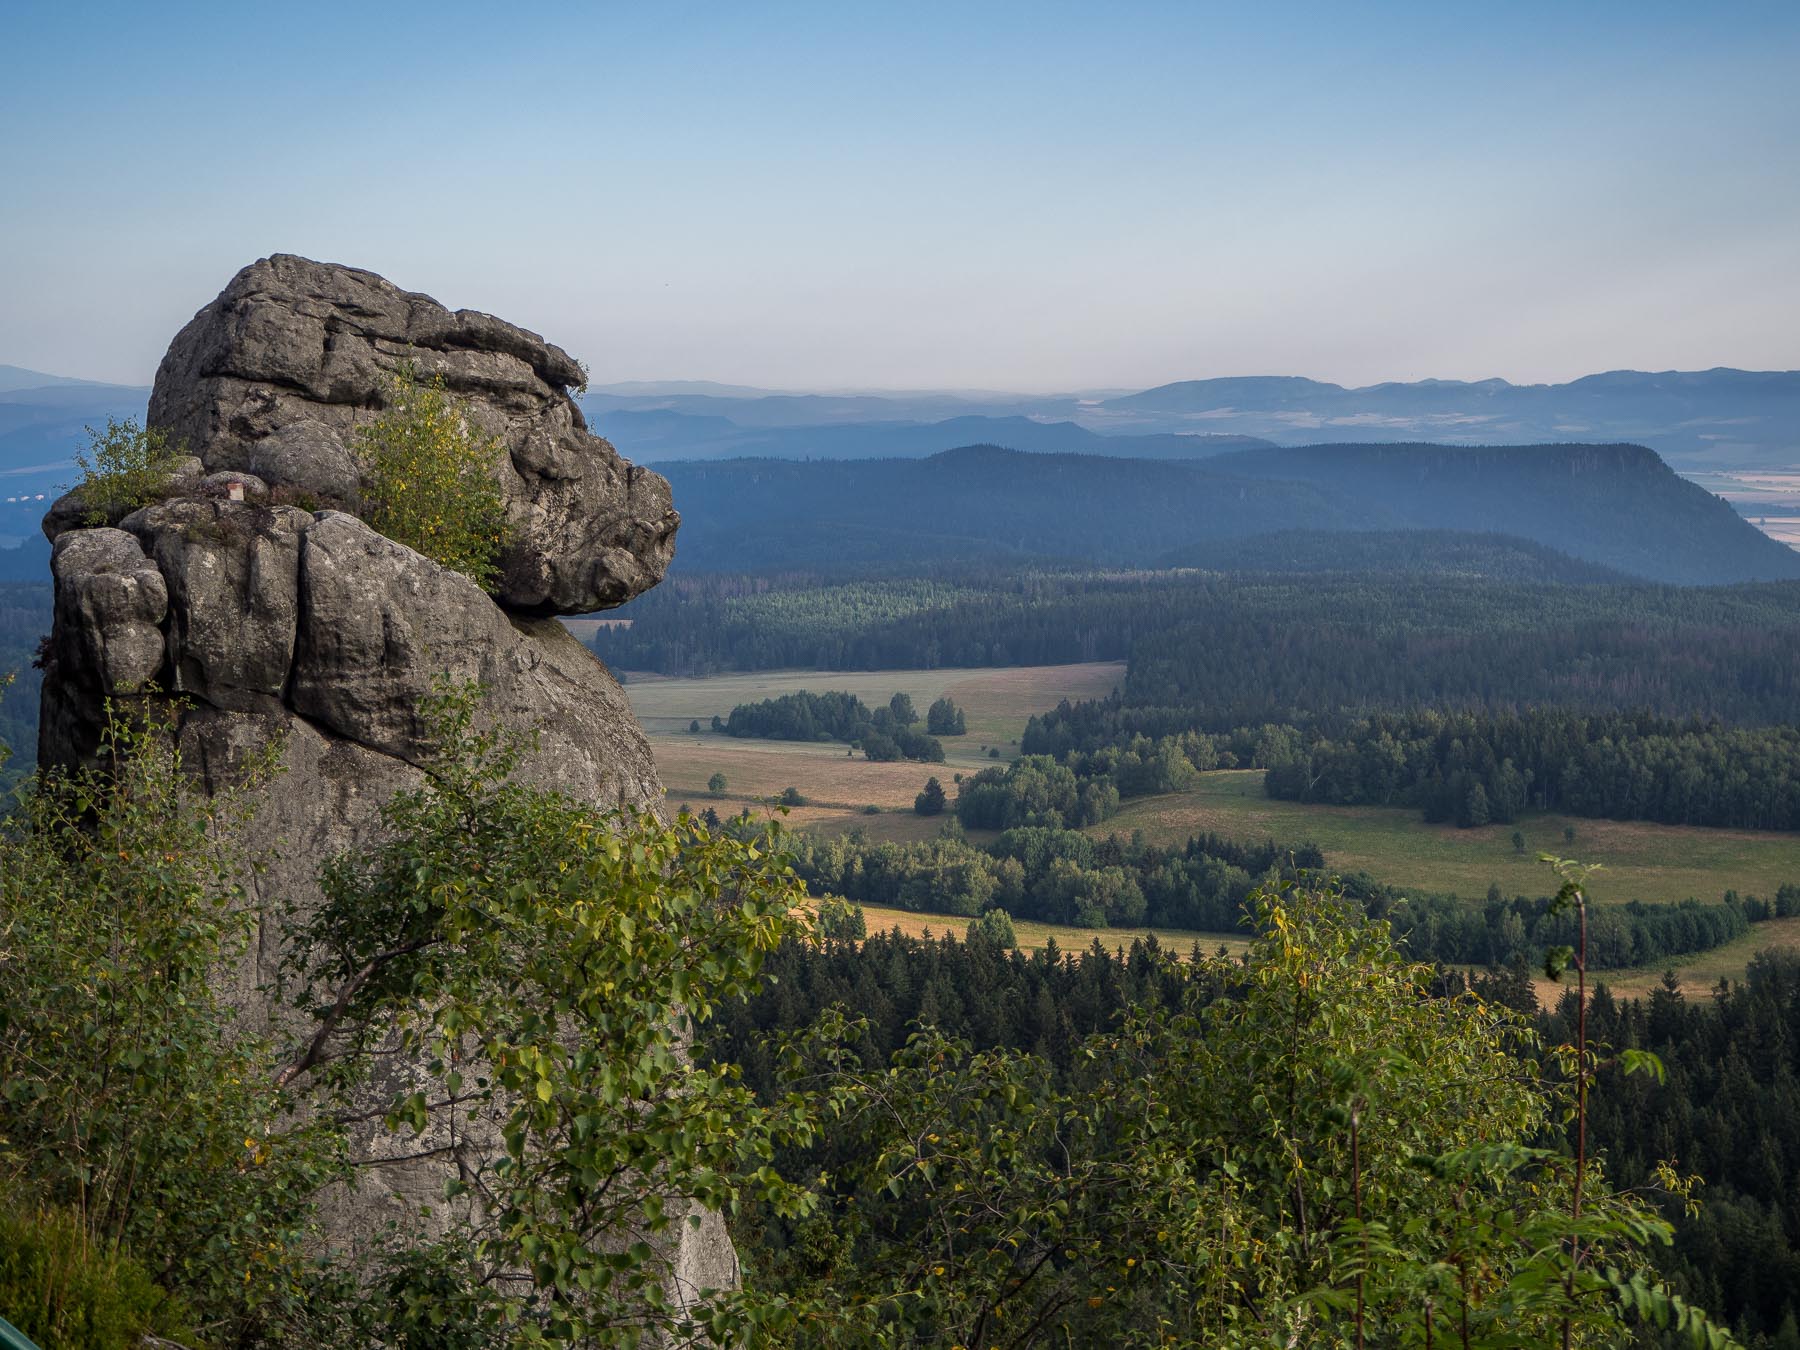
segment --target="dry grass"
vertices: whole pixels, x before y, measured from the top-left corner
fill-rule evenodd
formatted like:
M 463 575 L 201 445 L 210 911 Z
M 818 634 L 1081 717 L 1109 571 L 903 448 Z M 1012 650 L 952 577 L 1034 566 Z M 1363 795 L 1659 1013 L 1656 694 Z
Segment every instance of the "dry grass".
M 1249 945 L 1244 937 L 1175 929 L 1125 928 L 1091 929 L 1014 920 L 1015 934 L 1022 950 L 1035 953 L 1052 940 L 1065 954 L 1086 951 L 1097 939 L 1108 952 L 1125 952 L 1134 940 L 1154 936 L 1160 945 L 1186 958 L 1197 942 L 1205 954 L 1213 954 L 1223 947 L 1231 954 L 1241 954 Z M 884 907 L 864 905 L 863 912 L 869 934 L 889 932 L 897 928 L 907 936 L 919 938 L 951 935 L 961 939 L 970 921 L 967 917 L 926 914 Z
M 1010 759 L 1029 717 L 1065 699 L 1102 697 L 1124 678 L 1121 662 L 1064 666 L 871 672 L 761 672 L 686 679 L 634 674 L 624 689 L 647 733 L 670 800 L 700 803 L 707 799 L 706 784 L 714 772 L 725 773 L 731 798 L 767 798 L 792 785 L 812 801 L 852 811 L 866 805 L 907 811 L 928 777 L 938 776 L 949 791 L 955 772 L 969 773 L 994 762 L 982 749 L 997 746 Z M 705 730 L 697 734 L 687 730 L 694 720 L 709 728 L 712 715 L 727 716 L 734 706 L 801 690 L 847 690 L 871 705 L 884 704 L 895 691 L 907 692 L 920 712 L 946 692 L 966 712 L 968 735 L 944 738 L 945 764 L 877 763 L 848 755 L 846 745 L 730 738 Z

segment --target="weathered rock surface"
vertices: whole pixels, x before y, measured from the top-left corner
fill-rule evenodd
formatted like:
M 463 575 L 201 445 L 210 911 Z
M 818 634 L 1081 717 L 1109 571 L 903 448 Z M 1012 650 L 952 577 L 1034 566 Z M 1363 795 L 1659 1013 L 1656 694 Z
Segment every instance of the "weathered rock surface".
M 356 427 L 374 419 L 387 405 L 393 375 L 407 365 L 424 377 L 441 376 L 482 430 L 499 438 L 507 453 L 498 470 L 512 537 L 502 556 L 498 597 L 507 607 L 539 613 L 578 613 L 615 606 L 659 581 L 672 555 L 677 519 L 666 480 L 621 458 L 607 441 L 591 434 L 568 390 L 586 382 L 578 362 L 537 335 L 480 312 L 449 310 L 427 296 L 406 292 L 374 273 L 278 254 L 246 268 L 178 334 L 159 368 L 149 406 L 149 423 L 203 459 L 208 470 L 235 469 L 354 508 L 357 482 L 353 450 Z
M 249 267 L 176 338 L 158 374 L 150 418 L 199 458 L 179 464 L 165 500 L 98 527 L 73 493 L 45 518 L 54 545 L 55 621 L 47 656 L 38 757 L 47 768 L 91 763 L 100 743 L 104 700 L 134 697 L 171 725 L 185 765 L 208 794 L 222 792 L 267 745 L 280 745 L 281 772 L 262 790 L 243 845 L 264 867 L 244 882 L 263 919 L 257 942 L 229 978 L 239 1007 L 278 1026 L 283 1016 L 266 992 L 281 962 L 279 912 L 316 902 L 318 866 L 379 836 L 379 811 L 396 791 L 420 785 L 429 748 L 420 703 L 440 677 L 481 682 L 485 716 L 536 739 L 518 777 L 606 807 L 659 808 L 662 794 L 646 741 L 611 673 L 550 614 L 616 604 L 657 581 L 670 557 L 677 520 L 664 479 L 632 467 L 587 430 L 566 390 L 582 373 L 561 349 L 487 315 L 451 311 L 369 273 L 278 256 Z M 495 596 L 341 511 L 280 504 L 302 496 L 354 507 L 358 486 L 353 431 L 380 410 L 390 374 L 405 361 L 439 374 L 509 451 L 501 470 L 514 534 Z M 386 1151 L 412 1151 L 372 1125 L 358 1138 L 363 1184 L 334 1200 L 326 1219 L 332 1240 L 353 1245 L 391 1220 L 411 1223 L 442 1194 L 442 1161 L 386 1161 Z M 668 1252 L 672 1289 L 734 1285 L 737 1259 L 717 1215 L 707 1215 Z

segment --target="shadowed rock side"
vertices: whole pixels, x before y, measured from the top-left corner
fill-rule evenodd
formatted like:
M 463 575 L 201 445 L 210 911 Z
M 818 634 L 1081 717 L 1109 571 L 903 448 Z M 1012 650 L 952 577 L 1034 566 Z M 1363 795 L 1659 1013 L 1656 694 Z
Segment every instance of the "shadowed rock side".
M 319 864 L 375 839 L 380 808 L 396 791 L 420 784 L 427 743 L 419 705 L 438 675 L 483 683 L 485 715 L 536 740 L 519 777 L 602 806 L 660 809 L 662 792 L 645 738 L 611 673 L 547 613 L 615 604 L 657 582 L 670 558 L 677 520 L 664 479 L 631 467 L 585 429 L 564 390 L 581 372 L 561 350 L 489 316 L 448 311 L 371 274 L 279 256 L 250 266 L 177 337 L 159 371 L 150 419 L 192 452 L 161 502 L 93 528 L 73 493 L 48 514 L 56 613 L 45 662 L 38 760 L 48 769 L 93 761 L 109 699 L 147 699 L 172 726 L 186 766 L 208 794 L 237 781 L 248 758 L 276 740 L 283 769 L 260 795 L 244 844 L 264 868 L 245 881 L 262 918 L 259 939 L 230 978 L 236 1003 L 259 1018 L 280 1017 L 267 992 L 281 956 L 276 916 L 284 905 L 316 903 Z M 379 408 L 387 373 L 403 360 L 437 372 L 510 451 L 505 486 L 514 536 L 496 597 L 340 510 L 309 511 L 270 501 L 270 481 L 353 505 L 357 482 L 346 436 Z M 326 1220 L 332 1240 L 353 1246 L 391 1220 L 430 1235 L 444 1229 L 444 1160 L 380 1164 L 385 1155 L 423 1151 L 415 1139 L 397 1144 L 374 1123 L 354 1142 L 364 1161 L 356 1191 L 332 1198 Z M 698 1230 L 679 1224 L 668 1264 L 676 1291 L 735 1285 L 737 1264 L 721 1222 L 709 1214 Z M 408 1080 L 402 1064 L 370 1093 L 380 1101 Z M 474 1128 L 464 1147 L 499 1147 Z

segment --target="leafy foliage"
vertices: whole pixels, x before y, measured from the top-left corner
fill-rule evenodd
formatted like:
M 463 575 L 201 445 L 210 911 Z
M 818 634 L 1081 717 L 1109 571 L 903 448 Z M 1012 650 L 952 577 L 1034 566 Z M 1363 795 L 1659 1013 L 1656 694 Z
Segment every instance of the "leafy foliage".
M 202 802 L 191 789 L 164 727 L 134 728 L 114 718 L 102 752 L 108 768 L 43 783 L 0 839 L 0 1170 L 16 1190 L 76 1216 L 96 1252 L 133 1251 L 157 1282 L 184 1297 L 209 1335 L 226 1342 L 292 1315 L 301 1294 L 312 1194 L 335 1169 L 332 1130 L 294 1123 L 289 1097 L 269 1085 L 270 1047 L 221 997 L 219 974 L 239 962 L 254 922 L 236 878 L 240 861 L 227 843 L 242 797 Z
M 684 815 L 668 826 L 649 813 L 607 812 L 510 780 L 521 747 L 474 727 L 474 692 L 446 689 L 426 709 L 446 748 L 425 788 L 397 796 L 383 812 L 391 840 L 369 855 L 340 859 L 324 872 L 325 904 L 305 923 L 299 963 L 319 1025 L 289 1070 L 354 1084 L 377 1052 L 396 1047 L 426 1064 L 426 1081 L 392 1101 L 387 1123 L 445 1162 L 445 1202 L 468 1242 L 457 1262 L 469 1277 L 429 1303 L 435 1316 L 503 1330 L 515 1345 L 570 1340 L 586 1345 L 637 1345 L 647 1334 L 742 1336 L 755 1318 L 743 1297 L 679 1286 L 667 1254 L 677 1229 L 753 1197 L 778 1213 L 795 1213 L 804 1197 L 765 1165 L 779 1143 L 809 1143 L 816 1124 L 797 1103 L 759 1107 L 729 1066 L 696 1064 L 684 1053 L 688 1037 L 723 1005 L 757 989 L 763 956 L 799 926 L 803 895 L 784 861 L 756 839 L 712 831 Z
M 504 503 L 496 477 L 502 452 L 498 440 L 473 426 L 469 409 L 447 391 L 442 376 L 422 381 L 413 370 L 403 370 L 390 382 L 387 410 L 356 434 L 362 462 L 362 514 L 377 531 L 488 588 L 496 579 L 506 523 Z
M 172 1339 L 194 1336 L 184 1307 L 155 1285 L 143 1268 L 116 1248 L 97 1245 L 79 1215 L 69 1210 L 27 1207 L 0 1203 L 0 1307 L 15 1326 L 42 1346 L 76 1350 L 138 1350 L 148 1334 Z
M 84 522 L 91 526 L 112 524 L 141 507 L 161 499 L 165 493 L 175 462 L 184 452 L 170 446 L 166 431 L 143 427 L 134 419 L 108 419 L 104 430 L 88 429 L 89 446 L 75 455 L 75 462 L 82 474 L 74 489 L 86 510 Z
M 883 1064 L 859 1057 L 828 1018 L 823 1044 L 790 1046 L 792 1061 L 824 1074 L 841 1123 L 828 1142 L 784 1164 L 798 1177 L 821 1167 L 819 1209 L 797 1221 L 770 1219 L 753 1251 L 802 1312 L 791 1345 L 837 1347 L 913 1344 L 1323 1345 L 1548 1344 L 1566 1323 L 1576 1345 L 1616 1344 L 1631 1319 L 1678 1321 L 1719 1345 L 1728 1341 L 1647 1272 L 1646 1251 L 1667 1238 L 1668 1224 L 1590 1169 L 1581 1217 L 1568 1215 L 1569 1160 L 1533 1145 L 1567 1105 L 1561 1088 L 1543 1089 L 1521 1018 L 1472 996 L 1434 997 L 1422 969 L 1402 962 L 1382 934 L 1325 894 L 1266 892 L 1258 904 L 1264 932 L 1245 962 L 1162 967 L 1179 989 L 1173 1002 L 1128 1011 L 1122 1026 L 1082 1042 L 1064 1077 L 1032 1053 L 980 1048 L 927 1025 Z

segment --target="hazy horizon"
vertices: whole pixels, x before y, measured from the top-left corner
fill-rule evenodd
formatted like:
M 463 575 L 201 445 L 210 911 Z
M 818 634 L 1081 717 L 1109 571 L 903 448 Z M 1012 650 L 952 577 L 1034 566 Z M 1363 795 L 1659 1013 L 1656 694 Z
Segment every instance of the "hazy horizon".
M 1556 383 L 1605 369 L 1795 368 L 1791 315 L 1800 304 L 1800 176 L 1790 152 L 1799 128 L 1800 7 L 1753 2 L 1720 14 L 1686 6 L 1332 7 L 925 5 L 901 13 L 803 4 L 753 11 L 721 6 L 544 6 L 524 25 L 467 2 L 420 9 L 319 4 L 304 22 L 214 4 L 38 6 L 13 23 L 0 204 L 0 361 L 120 383 L 147 384 L 171 335 L 246 262 L 278 250 L 370 268 L 409 288 L 533 328 L 587 361 L 597 383 L 692 378 L 777 389 L 1065 391 L 1290 371 L 1348 386 L 1426 378 Z

